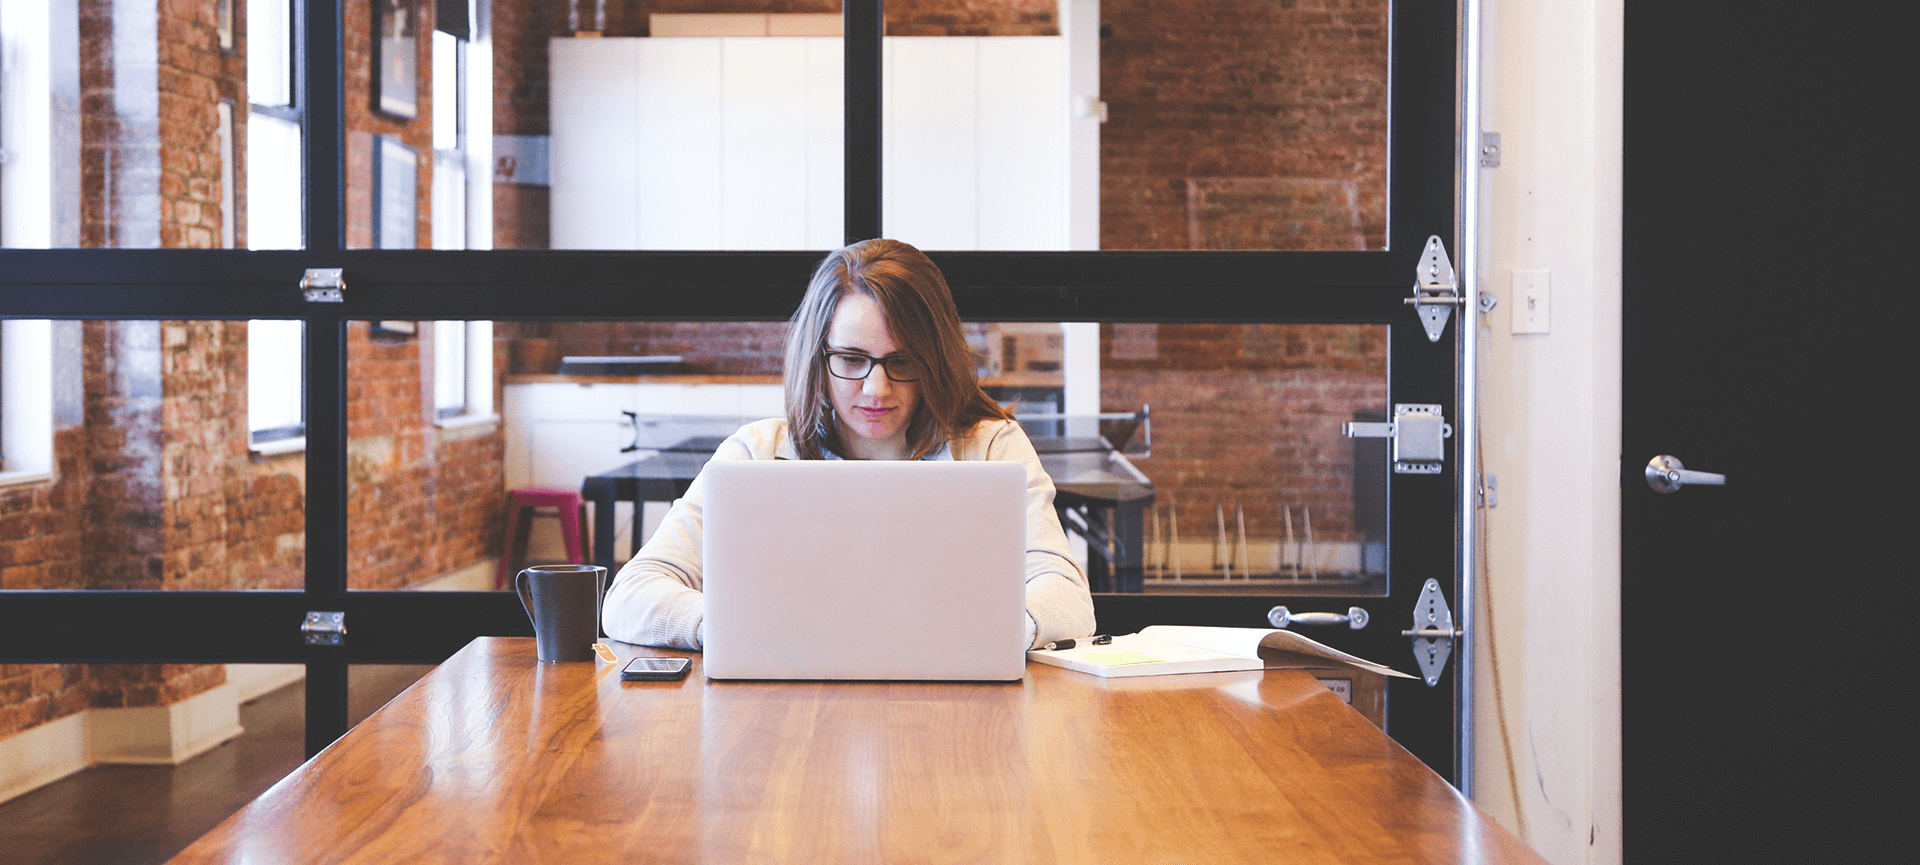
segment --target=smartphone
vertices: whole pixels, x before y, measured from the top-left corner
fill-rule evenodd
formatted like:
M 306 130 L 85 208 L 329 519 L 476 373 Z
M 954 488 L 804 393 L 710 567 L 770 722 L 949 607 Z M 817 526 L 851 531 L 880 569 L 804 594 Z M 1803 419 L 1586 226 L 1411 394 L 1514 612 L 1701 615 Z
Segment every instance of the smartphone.
M 690 668 L 690 660 L 686 658 L 666 658 L 643 657 L 634 659 L 622 670 L 621 679 L 628 681 L 671 681 L 685 678 Z

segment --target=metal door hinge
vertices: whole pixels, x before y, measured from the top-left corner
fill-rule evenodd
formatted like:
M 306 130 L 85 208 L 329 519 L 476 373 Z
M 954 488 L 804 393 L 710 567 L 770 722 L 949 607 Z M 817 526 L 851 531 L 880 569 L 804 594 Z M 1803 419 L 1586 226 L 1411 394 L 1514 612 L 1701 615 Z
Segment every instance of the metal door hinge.
M 1483 132 L 1481 136 L 1480 159 L 1479 163 L 1481 167 L 1499 167 L 1501 163 L 1501 134 L 1497 132 Z
M 1392 455 L 1394 472 L 1402 474 L 1437 474 L 1441 472 L 1445 449 L 1443 441 L 1452 435 L 1452 426 L 1444 421 L 1441 406 L 1433 404 L 1395 404 L 1393 422 L 1347 422 L 1342 425 L 1343 434 L 1351 438 L 1389 438 L 1393 440 Z
M 310 268 L 305 271 L 300 284 L 307 302 L 322 302 L 339 303 L 344 302 L 344 281 L 342 268 Z
M 343 645 L 346 632 L 343 611 L 309 611 L 302 623 L 301 628 L 305 643 L 309 645 L 338 646 Z
M 1498 507 L 1498 476 L 1490 472 L 1482 475 L 1482 482 L 1479 488 L 1480 506 L 1486 508 Z
M 1405 299 L 1404 303 L 1414 306 L 1430 341 L 1438 342 L 1453 306 L 1463 303 L 1452 265 L 1439 236 L 1430 236 L 1416 267 L 1416 281 L 1411 298 Z
M 1427 579 L 1415 603 L 1412 629 L 1402 631 L 1400 635 L 1412 638 L 1413 652 L 1424 679 L 1429 686 L 1436 686 L 1451 652 L 1453 641 L 1463 635 L 1454 625 L 1449 608 L 1437 580 Z

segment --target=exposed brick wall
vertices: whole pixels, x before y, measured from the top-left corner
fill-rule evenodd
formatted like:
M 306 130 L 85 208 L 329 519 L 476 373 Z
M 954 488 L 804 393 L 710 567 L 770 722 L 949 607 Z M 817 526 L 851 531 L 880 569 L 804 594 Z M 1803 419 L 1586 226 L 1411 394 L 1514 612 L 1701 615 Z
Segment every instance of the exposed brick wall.
M 90 322 L 83 328 L 87 472 L 91 476 L 81 521 L 82 565 L 87 587 L 110 589 L 162 589 L 164 502 L 162 463 L 161 370 L 159 360 L 160 323 L 151 321 L 117 322 Z
M 220 665 L 160 664 L 100 664 L 90 666 L 87 673 L 90 687 L 90 706 L 97 708 L 114 708 L 170 705 L 225 683 L 225 667 Z
M 87 681 L 87 666 L 78 664 L 0 664 L 0 738 L 33 727 L 82 711 L 90 705 L 90 692 Z
M 137 85 L 142 76 L 157 76 L 157 65 L 137 50 L 127 52 L 129 62 L 116 69 L 116 40 L 132 47 L 151 44 L 153 37 L 138 21 L 132 4 L 122 0 L 80 0 L 79 15 L 81 111 L 81 245 L 89 247 L 158 246 L 159 232 L 158 184 L 159 166 L 158 92 L 144 93 Z
M 161 245 L 170 248 L 218 248 L 221 244 L 221 168 L 218 105 L 223 98 L 235 104 L 235 126 L 244 124 L 245 61 L 240 52 L 219 47 L 217 4 L 211 0 L 145 0 L 159 7 L 158 86 L 160 138 L 160 195 Z M 235 161 L 243 151 L 236 128 Z M 237 20 L 245 17 L 236 9 Z
M 374 135 L 394 136 L 413 149 L 416 157 L 415 199 L 416 205 L 415 247 L 431 247 L 431 186 L 433 169 L 431 51 L 435 4 L 429 0 L 414 0 L 414 25 L 416 118 L 407 119 L 378 111 L 373 83 L 375 76 L 371 18 L 386 0 L 345 0 L 343 12 L 348 25 L 343 35 L 346 138 L 346 171 L 347 245 L 352 248 L 371 248 L 374 244 Z
M 496 0 L 492 7 L 490 26 L 494 61 L 493 134 L 542 137 L 549 134 L 548 96 L 548 38 L 565 33 L 567 3 L 538 2 L 534 0 Z M 493 244 L 497 249 L 544 249 L 550 246 L 549 192 L 546 186 L 499 182 L 497 177 L 493 187 Z M 627 0 L 613 0 L 606 5 L 626 9 Z
M 90 477 L 87 455 L 87 429 L 78 428 L 56 431 L 54 446 L 56 480 L 51 482 L 0 489 L 0 590 L 81 588 L 87 572 L 82 559 L 82 525 L 79 515 L 84 513 Z
M 564 356 L 610 356 L 677 355 L 685 358 L 680 372 L 725 375 L 781 375 L 787 323 L 781 322 L 503 322 L 496 325 L 496 334 L 511 346 L 508 374 L 552 374 Z
M 1107 249 L 1181 249 L 1193 246 L 1193 214 L 1210 223 L 1202 227 L 1203 248 L 1347 249 L 1351 231 L 1329 238 L 1310 225 L 1341 216 L 1339 193 L 1304 195 L 1272 180 L 1352 181 L 1359 240 L 1369 250 L 1385 246 L 1387 0 L 1278 0 L 1266 3 L 1103 0 L 1100 87 L 1110 115 L 1101 132 L 1101 247 Z M 1197 190 L 1190 210 L 1189 179 L 1214 179 Z
M 244 54 L 219 47 L 215 3 L 210 0 L 84 0 L 80 3 L 82 246 L 212 248 L 220 246 L 222 222 L 218 103 L 224 98 L 236 104 L 236 126 L 244 126 Z M 235 153 L 244 153 L 243 130 L 236 129 Z M 235 12 L 236 21 L 244 21 L 243 9 Z
M 238 589 L 297 588 L 302 582 L 304 552 L 304 463 L 300 454 L 264 459 L 250 455 L 246 425 L 246 324 L 238 321 L 83 322 L 83 425 L 56 434 L 57 480 L 0 491 L 0 586 L 9 589 Z M 503 505 L 503 437 L 493 429 L 441 442 L 431 419 L 431 328 L 415 339 L 379 340 L 358 323 L 350 329 L 350 584 L 355 588 L 398 588 L 499 555 Z M 87 708 L 170 704 L 224 682 L 219 665 L 10 665 L 0 669 L 0 736 Z
M 366 322 L 349 325 L 348 364 L 348 421 L 349 451 L 348 548 L 349 586 L 355 589 L 397 589 L 500 554 L 504 521 L 504 437 L 496 430 L 442 441 L 433 422 L 431 365 L 432 333 L 423 323 L 418 337 L 375 336 Z
M 913 0 L 909 2 L 894 0 L 885 5 L 886 34 L 900 36 L 1019 36 L 1058 35 L 1057 0 Z M 832 11 L 839 11 L 840 4 L 836 2 Z
M 87 572 L 82 561 L 82 523 L 89 479 L 86 429 L 78 427 L 55 432 L 55 482 L 0 489 L 0 590 L 81 588 Z M 0 664 L 0 737 L 80 712 L 92 703 L 86 664 Z
M 162 409 L 166 544 L 164 556 L 164 589 L 228 589 L 299 588 L 304 570 L 304 463 L 298 455 L 256 461 L 249 452 L 246 422 L 246 323 L 239 321 L 170 321 L 161 323 L 161 355 L 165 384 Z
M 1307 507 L 1320 540 L 1360 540 L 1353 519 L 1352 446 L 1339 429 L 1358 410 L 1384 408 L 1387 399 L 1385 327 L 1357 325 L 1160 325 L 1120 325 L 1124 328 L 1154 328 L 1152 353 L 1115 349 L 1115 325 L 1102 325 L 1102 411 L 1132 411 L 1149 404 L 1152 410 L 1152 456 L 1133 461 L 1154 482 L 1160 506 L 1178 505 L 1184 536 L 1213 533 L 1215 504 L 1224 505 L 1230 521 L 1236 502 L 1245 509 L 1249 537 L 1279 537 L 1282 505 L 1290 507 L 1296 522 Z

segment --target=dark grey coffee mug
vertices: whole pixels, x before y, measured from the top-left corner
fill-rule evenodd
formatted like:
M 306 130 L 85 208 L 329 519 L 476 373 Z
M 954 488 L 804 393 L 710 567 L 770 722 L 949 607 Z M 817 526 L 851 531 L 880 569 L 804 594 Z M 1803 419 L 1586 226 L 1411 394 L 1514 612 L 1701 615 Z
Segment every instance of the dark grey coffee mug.
M 599 638 L 599 613 L 604 593 L 606 568 L 595 565 L 558 564 L 529 567 L 516 574 L 515 587 L 534 627 L 537 643 L 537 657 L 544 662 L 590 661 L 594 656 L 593 645 Z

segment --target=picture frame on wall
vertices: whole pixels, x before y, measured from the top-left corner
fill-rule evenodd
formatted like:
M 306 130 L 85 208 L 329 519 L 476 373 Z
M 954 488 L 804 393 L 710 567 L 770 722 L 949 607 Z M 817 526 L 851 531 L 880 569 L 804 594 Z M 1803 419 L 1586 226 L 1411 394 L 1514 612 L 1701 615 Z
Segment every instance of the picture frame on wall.
M 411 120 L 418 117 L 417 47 L 418 17 L 415 0 L 371 0 L 375 12 L 372 16 L 375 74 L 373 80 L 375 108 L 382 113 Z
M 373 247 L 381 249 L 412 249 L 418 247 L 417 151 L 394 136 L 376 135 L 374 139 L 373 184 Z

